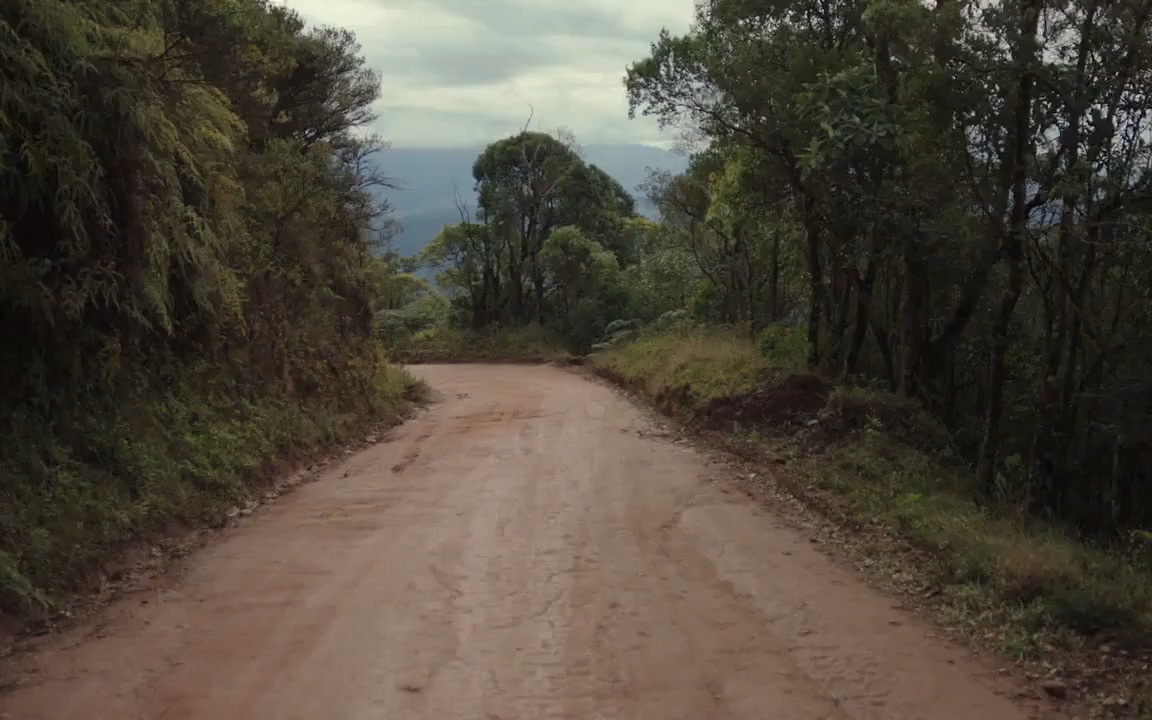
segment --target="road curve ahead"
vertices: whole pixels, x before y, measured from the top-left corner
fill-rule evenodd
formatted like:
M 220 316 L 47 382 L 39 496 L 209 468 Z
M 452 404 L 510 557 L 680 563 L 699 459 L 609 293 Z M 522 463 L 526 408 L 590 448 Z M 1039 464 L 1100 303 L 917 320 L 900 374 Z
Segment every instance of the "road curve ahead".
M 0 717 L 10 720 L 453 720 L 1020 720 L 1028 715 L 980 662 L 931 635 L 931 630 L 819 552 L 801 535 L 739 495 L 723 493 L 723 468 L 664 437 L 640 411 L 605 387 L 554 367 L 456 366 L 416 367 L 443 400 L 380 443 L 327 470 L 322 478 L 262 510 L 189 559 L 185 572 L 161 589 L 125 598 L 96 624 L 53 638 L 26 659 L 16 688 L 0 698 Z

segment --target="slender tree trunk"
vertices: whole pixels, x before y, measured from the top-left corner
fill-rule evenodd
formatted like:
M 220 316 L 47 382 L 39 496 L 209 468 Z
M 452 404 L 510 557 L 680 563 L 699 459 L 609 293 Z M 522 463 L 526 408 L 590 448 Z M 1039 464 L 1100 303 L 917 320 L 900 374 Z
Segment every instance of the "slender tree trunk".
M 502 292 L 501 277 L 499 267 L 499 260 L 497 259 L 491 269 L 488 270 L 491 278 L 490 287 L 491 294 L 486 304 L 486 325 L 490 325 L 497 320 L 502 310 Z
M 816 216 L 815 200 L 805 193 L 804 198 L 805 225 L 807 240 L 807 268 L 809 276 L 810 288 L 808 328 L 808 345 L 809 349 L 807 363 L 810 370 L 818 367 L 821 359 L 819 343 L 822 308 L 825 298 L 824 280 L 820 249 L 820 232 L 818 220 Z
M 1087 247 L 1078 282 L 1071 292 L 1068 305 L 1071 316 L 1070 321 L 1067 357 L 1064 368 L 1063 386 L 1060 396 L 1060 409 L 1054 433 L 1063 439 L 1060 468 L 1070 468 L 1077 451 L 1074 444 L 1075 431 L 1079 408 L 1079 366 L 1083 352 L 1082 323 L 1088 288 L 1095 270 L 1096 250 L 1099 239 L 1098 225 L 1092 223 L 1087 229 Z M 1068 491 L 1067 483 L 1071 473 L 1066 471 L 1054 477 L 1053 493 L 1061 504 L 1067 499 Z
M 1058 419 L 1060 404 L 1059 372 L 1068 336 L 1069 322 L 1069 294 L 1074 290 L 1068 285 L 1071 272 L 1070 261 L 1074 239 L 1078 190 L 1068 189 L 1062 196 L 1054 269 L 1050 283 L 1052 300 L 1049 305 L 1038 402 L 1039 414 L 1031 448 L 1028 475 L 1036 510 L 1043 508 L 1045 495 L 1055 495 L 1049 452 Z M 1064 165 L 1065 175 L 1070 178 L 1077 172 L 1080 158 L 1082 120 L 1085 111 L 1086 69 L 1099 2 L 1093 2 L 1087 6 L 1081 27 L 1074 82 L 1075 90 L 1067 109 L 1068 123 L 1063 135 Z M 1089 163 L 1095 158 L 1090 150 Z
M 539 254 L 538 251 L 531 253 L 531 268 L 534 292 L 534 318 L 536 322 L 541 323 L 544 321 L 544 312 L 545 282 L 543 270 L 539 261 Z
M 844 267 L 834 272 L 834 276 L 832 305 L 833 313 L 830 319 L 830 334 L 827 357 L 827 366 L 830 372 L 837 372 L 841 370 L 845 347 L 845 339 L 848 332 L 851 303 L 853 295 L 853 285 L 852 278 L 855 268 Z
M 892 354 L 891 342 L 887 331 L 871 313 L 869 319 L 869 324 L 881 355 L 885 367 L 888 386 L 891 392 L 896 392 L 898 388 L 894 360 Z
M 487 272 L 482 277 L 481 285 L 479 289 L 473 287 L 471 291 L 472 293 L 472 329 L 477 330 L 485 326 L 487 313 L 487 303 L 489 298 L 489 294 Z
M 915 397 L 918 393 L 917 381 L 922 350 L 920 340 L 923 334 L 920 327 L 923 277 L 918 238 L 911 236 L 904 239 L 903 256 L 903 284 L 900 308 L 901 366 L 900 393 L 907 398 Z
M 853 333 L 843 369 L 842 378 L 847 378 L 856 372 L 857 366 L 870 323 L 869 319 L 874 286 L 879 267 L 878 247 L 879 243 L 874 230 L 870 238 L 870 245 L 864 274 L 859 280 L 856 301 L 856 315 L 853 327 Z
M 1041 377 L 1038 395 L 1038 416 L 1029 454 L 1028 479 L 1034 510 L 1041 510 L 1046 504 L 1045 496 L 1051 494 L 1052 481 L 1049 454 L 1060 407 L 1059 372 L 1068 334 L 1066 273 L 1068 269 L 1067 255 L 1072 229 L 1072 214 L 1075 210 L 1075 200 L 1066 197 L 1062 205 L 1062 216 L 1060 225 L 1055 273 L 1062 277 L 1052 283 L 1052 298 L 1040 371 Z
M 777 230 L 773 236 L 771 252 L 769 286 L 770 302 L 770 321 L 776 322 L 780 319 L 779 296 L 780 264 L 780 257 L 781 233 Z
M 754 337 L 759 319 L 757 311 L 757 299 L 759 295 L 760 285 L 753 281 L 754 276 L 753 261 L 748 249 L 747 243 L 743 243 L 741 258 L 741 277 L 744 290 L 744 300 L 747 326 L 749 335 Z
M 1015 125 L 1011 142 L 1011 172 L 1012 203 L 1009 229 L 1005 235 L 1003 250 L 1008 262 L 1008 281 L 994 320 L 988 376 L 988 397 L 986 407 L 984 431 L 978 459 L 977 474 L 979 485 L 989 496 L 994 490 L 997 468 L 1000 423 L 1003 415 L 1003 399 L 1010 324 L 1023 287 L 1024 277 L 1023 244 L 1028 219 L 1027 198 L 1027 163 L 1032 151 L 1031 135 L 1032 129 L 1031 118 L 1034 77 L 1030 67 L 1035 51 L 1035 42 L 1042 0 L 1031 0 L 1022 7 L 1017 65 L 1019 76 L 1014 106 Z
M 725 321 L 736 326 L 740 321 L 740 293 L 735 250 L 725 241 L 724 251 L 726 263 L 725 314 Z
M 1014 310 L 1022 290 L 1024 273 L 1022 261 L 1010 257 L 1007 287 L 1001 299 L 993 327 L 988 376 L 988 395 L 986 403 L 984 431 L 978 463 L 977 472 L 980 487 L 989 495 L 994 488 L 998 455 L 999 425 L 1003 415 L 1003 392 L 1006 376 L 1006 357 L 1010 345 L 1009 328 Z
M 509 320 L 513 323 L 521 323 L 524 318 L 524 266 L 527 244 L 524 227 L 521 223 L 517 228 L 518 235 L 514 237 L 510 231 L 508 237 L 507 274 L 508 278 L 507 287 L 507 296 L 509 312 L 509 317 L 505 317 L 501 311 L 501 321 Z M 497 232 L 509 232 L 501 227 Z

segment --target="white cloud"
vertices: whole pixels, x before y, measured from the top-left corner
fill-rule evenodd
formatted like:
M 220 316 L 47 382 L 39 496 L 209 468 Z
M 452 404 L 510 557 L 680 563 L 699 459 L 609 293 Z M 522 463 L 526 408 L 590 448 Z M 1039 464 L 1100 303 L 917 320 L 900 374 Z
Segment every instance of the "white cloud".
M 647 119 L 629 120 L 622 80 L 626 67 L 645 56 L 663 26 L 674 32 L 686 31 L 693 16 L 694 0 L 394 0 L 286 0 L 312 24 L 344 26 L 356 33 L 368 62 L 382 77 L 382 97 L 377 109 L 381 117 L 374 129 L 395 146 L 460 146 L 488 142 L 521 129 L 533 108 L 533 128 L 547 130 L 563 127 L 573 130 L 581 143 L 628 142 L 662 144 L 671 139 Z

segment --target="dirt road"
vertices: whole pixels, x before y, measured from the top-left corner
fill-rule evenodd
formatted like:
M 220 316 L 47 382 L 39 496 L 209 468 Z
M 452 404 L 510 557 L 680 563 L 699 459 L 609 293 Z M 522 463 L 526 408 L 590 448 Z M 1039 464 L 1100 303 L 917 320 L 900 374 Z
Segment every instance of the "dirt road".
M 550 367 L 440 366 L 416 368 L 443 395 L 443 402 L 394 432 L 391 441 L 371 447 L 252 517 L 192 558 L 184 575 L 164 589 L 129 597 L 111 609 L 102 623 L 56 637 L 29 658 L 18 688 L 0 698 L 0 718 L 28 719 L 507 720 L 909 720 L 1021 720 L 1027 713 L 1007 698 L 1008 683 L 962 651 L 934 638 L 930 629 L 816 550 L 808 540 L 742 497 L 722 492 L 724 468 L 659 435 L 653 423 L 609 389 Z

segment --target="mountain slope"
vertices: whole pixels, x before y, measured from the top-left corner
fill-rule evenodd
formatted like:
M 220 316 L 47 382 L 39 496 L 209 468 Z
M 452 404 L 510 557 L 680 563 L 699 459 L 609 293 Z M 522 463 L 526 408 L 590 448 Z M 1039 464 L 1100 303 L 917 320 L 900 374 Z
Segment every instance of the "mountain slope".
M 411 255 L 423 248 L 445 225 L 460 222 L 457 199 L 471 211 L 476 207 L 471 166 L 483 147 L 457 148 L 390 148 L 379 155 L 379 163 L 384 173 L 396 187 L 383 191 L 382 196 L 391 206 L 402 229 L 393 242 L 395 250 L 405 255 Z M 653 216 L 655 212 L 637 187 L 647 180 L 649 169 L 680 172 L 687 166 L 687 159 L 656 147 L 633 144 L 601 144 L 583 146 L 582 153 L 586 161 L 598 166 L 624 186 L 636 198 L 638 212 Z

